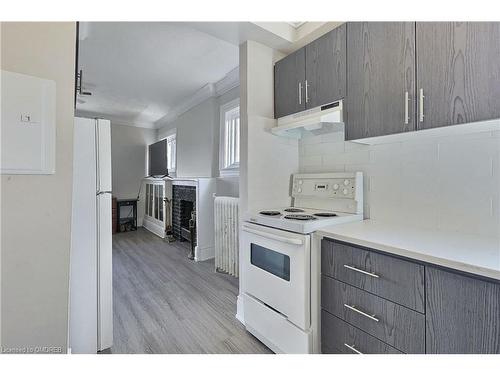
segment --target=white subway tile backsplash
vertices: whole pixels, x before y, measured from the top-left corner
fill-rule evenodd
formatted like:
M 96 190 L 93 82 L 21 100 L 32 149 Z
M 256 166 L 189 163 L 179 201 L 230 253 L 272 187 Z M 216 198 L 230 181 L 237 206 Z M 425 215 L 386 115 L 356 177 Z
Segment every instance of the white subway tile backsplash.
M 310 135 L 308 136 L 303 136 L 305 137 L 301 138 L 300 143 L 305 144 L 314 144 L 321 143 L 321 137 L 319 136 L 314 136 Z
M 343 153 L 336 153 L 329 155 L 323 155 L 323 160 L 327 160 L 331 163 L 333 162 L 339 164 L 361 164 L 370 162 L 370 150 L 366 149 L 361 150 L 354 150 L 346 151 Z
M 344 171 L 362 171 L 364 175 L 364 194 L 365 217 L 377 220 L 398 223 L 404 222 L 412 226 L 447 230 L 486 235 L 497 235 L 500 231 L 500 130 L 462 135 L 453 135 L 428 138 L 418 138 L 387 144 L 368 145 L 351 142 L 343 142 L 343 132 L 302 139 L 299 143 L 300 151 L 299 162 L 301 173 Z
M 372 157 L 371 158 L 372 163 L 383 163 L 389 161 L 394 161 L 394 156 L 401 152 L 401 143 L 399 142 L 397 143 L 374 145 L 370 147 Z
M 318 155 L 314 156 L 306 156 L 300 157 L 299 165 L 305 167 L 310 166 L 314 166 L 321 165 L 322 160 L 322 156 Z
M 331 133 L 325 134 L 320 136 L 321 142 L 325 143 L 338 142 L 344 143 L 344 133 L 342 132 L 333 132 Z
M 361 149 L 369 149 L 370 146 L 365 144 L 358 143 L 349 141 L 345 141 L 345 150 L 347 151 Z

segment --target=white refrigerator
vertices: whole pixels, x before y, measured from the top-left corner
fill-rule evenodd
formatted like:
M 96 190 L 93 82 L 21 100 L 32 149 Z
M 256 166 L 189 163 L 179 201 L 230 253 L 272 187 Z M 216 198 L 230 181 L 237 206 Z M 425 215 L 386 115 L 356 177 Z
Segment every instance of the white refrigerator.
M 95 353 L 111 347 L 113 339 L 112 278 L 112 205 L 111 182 L 111 133 L 109 120 L 75 118 L 74 130 L 72 225 L 70 266 L 69 345 L 72 353 Z

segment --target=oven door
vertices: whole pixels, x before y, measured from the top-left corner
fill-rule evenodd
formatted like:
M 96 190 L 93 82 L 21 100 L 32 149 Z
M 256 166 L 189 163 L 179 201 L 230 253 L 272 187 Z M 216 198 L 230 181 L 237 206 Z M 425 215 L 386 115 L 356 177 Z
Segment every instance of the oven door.
M 259 300 L 286 317 L 292 323 L 303 329 L 308 329 L 310 325 L 310 236 L 285 231 L 248 223 L 243 223 L 242 228 L 242 247 L 241 251 L 242 273 L 242 286 L 243 292 Z

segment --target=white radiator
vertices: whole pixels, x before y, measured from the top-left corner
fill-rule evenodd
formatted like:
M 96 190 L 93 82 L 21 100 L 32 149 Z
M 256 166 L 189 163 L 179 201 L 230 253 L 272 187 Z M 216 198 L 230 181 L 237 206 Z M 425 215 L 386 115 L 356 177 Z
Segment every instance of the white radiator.
M 214 206 L 215 218 L 215 267 L 216 271 L 221 271 L 237 277 L 239 272 L 239 252 L 238 225 L 239 215 L 238 211 L 239 203 L 239 199 L 230 197 L 216 197 Z

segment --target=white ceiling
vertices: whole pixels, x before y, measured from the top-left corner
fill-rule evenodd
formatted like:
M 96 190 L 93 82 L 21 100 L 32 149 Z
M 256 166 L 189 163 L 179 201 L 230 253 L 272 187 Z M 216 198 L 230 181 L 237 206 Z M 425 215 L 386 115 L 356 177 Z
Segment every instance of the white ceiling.
M 215 83 L 221 79 L 238 65 L 238 46 L 180 23 L 128 22 L 94 22 L 80 24 L 79 66 L 83 71 L 83 89 L 92 92 L 92 96 L 80 96 L 77 105 L 77 114 L 99 116 L 127 124 L 150 127 L 169 112 L 208 83 Z
M 239 44 L 247 40 L 257 41 L 287 54 L 340 24 L 336 22 L 184 22 L 80 22 L 79 69 L 83 69 L 83 90 L 92 92 L 92 96 L 79 96 L 77 102 L 77 115 L 106 118 L 118 123 L 146 127 L 158 127 L 171 120 L 207 95 L 212 95 L 216 83 L 223 79 L 223 86 L 227 86 L 227 82 L 237 80 L 237 68 L 239 64 Z

